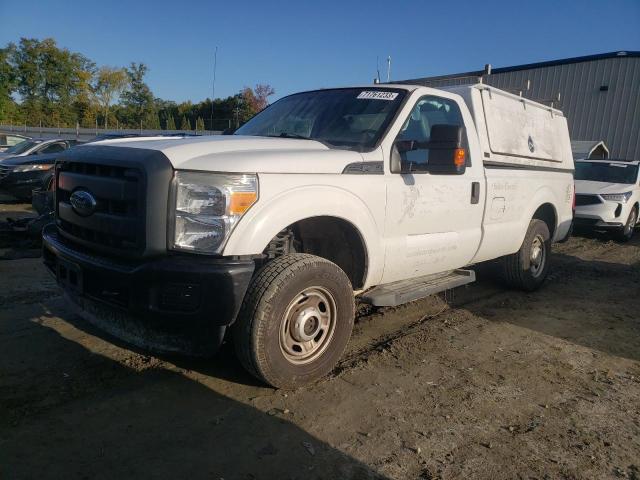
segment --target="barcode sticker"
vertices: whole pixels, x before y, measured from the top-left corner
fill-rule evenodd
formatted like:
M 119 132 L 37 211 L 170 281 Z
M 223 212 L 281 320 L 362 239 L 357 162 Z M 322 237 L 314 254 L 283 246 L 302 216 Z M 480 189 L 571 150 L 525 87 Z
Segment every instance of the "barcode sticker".
M 356 97 L 359 99 L 368 99 L 381 100 L 392 101 L 398 96 L 398 92 L 378 91 L 363 91 Z

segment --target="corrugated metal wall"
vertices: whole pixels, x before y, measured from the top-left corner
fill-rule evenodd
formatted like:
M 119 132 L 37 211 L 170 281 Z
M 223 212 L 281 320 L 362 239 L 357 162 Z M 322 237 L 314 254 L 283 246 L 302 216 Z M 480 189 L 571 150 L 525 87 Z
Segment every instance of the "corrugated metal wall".
M 567 117 L 572 140 L 604 140 L 610 151 L 611 158 L 640 159 L 640 58 L 623 56 L 588 61 L 497 73 L 484 77 L 485 83 L 516 93 L 521 91 L 524 96 L 549 105 L 553 100 L 553 106 L 562 110 Z M 452 85 L 477 83 L 477 76 L 430 79 L 426 78 L 411 82 L 434 87 Z M 608 86 L 608 91 L 600 91 L 601 86 Z M 530 80 L 530 89 L 526 90 L 527 80 Z

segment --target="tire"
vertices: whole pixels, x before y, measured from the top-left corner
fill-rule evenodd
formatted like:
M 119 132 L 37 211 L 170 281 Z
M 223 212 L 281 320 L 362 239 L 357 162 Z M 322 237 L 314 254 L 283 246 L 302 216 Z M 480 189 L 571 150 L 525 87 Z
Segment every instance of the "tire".
M 257 378 L 277 388 L 295 388 L 312 382 L 326 375 L 334 368 L 344 351 L 352 332 L 355 310 L 353 290 L 348 277 L 338 266 L 327 260 L 313 255 L 296 253 L 281 256 L 269 262 L 256 274 L 248 290 L 233 331 L 235 350 L 242 365 Z
M 521 248 L 516 253 L 503 257 L 503 277 L 508 286 L 526 291 L 533 291 L 539 288 L 547 276 L 550 262 L 551 244 L 550 233 L 547 225 L 544 221 L 537 219 L 532 219 L 530 223 Z
M 625 226 L 620 229 L 616 236 L 619 241 L 626 242 L 631 240 L 634 234 L 635 228 L 638 218 L 638 208 L 634 207 L 630 213 Z

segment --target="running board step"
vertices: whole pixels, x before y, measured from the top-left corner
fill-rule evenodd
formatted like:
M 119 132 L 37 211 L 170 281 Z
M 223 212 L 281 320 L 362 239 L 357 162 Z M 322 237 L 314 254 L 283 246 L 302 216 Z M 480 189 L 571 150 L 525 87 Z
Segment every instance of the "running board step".
M 396 282 L 378 286 L 362 294 L 360 298 L 365 302 L 377 306 L 396 306 L 416 300 L 450 289 L 464 285 L 475 281 L 475 271 L 459 269 L 444 274 L 430 275 Z

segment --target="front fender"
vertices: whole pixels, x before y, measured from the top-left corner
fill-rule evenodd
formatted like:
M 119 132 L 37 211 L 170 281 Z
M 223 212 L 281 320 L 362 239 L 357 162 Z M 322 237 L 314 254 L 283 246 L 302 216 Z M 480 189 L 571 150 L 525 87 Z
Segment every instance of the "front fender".
M 282 230 L 300 220 L 320 216 L 336 217 L 349 222 L 358 230 L 364 243 L 368 262 L 365 287 L 375 283 L 381 279 L 384 259 L 382 243 L 384 207 L 385 195 L 378 195 L 374 207 L 379 206 L 381 210 L 377 209 L 378 219 L 371 209 L 370 199 L 366 200 L 343 185 L 339 186 L 322 184 L 284 186 L 292 179 L 279 175 L 280 179 L 260 177 L 260 199 L 244 216 L 233 231 L 223 251 L 223 255 L 254 255 L 262 253 L 270 241 Z

